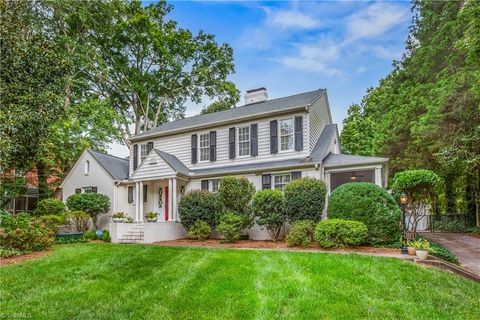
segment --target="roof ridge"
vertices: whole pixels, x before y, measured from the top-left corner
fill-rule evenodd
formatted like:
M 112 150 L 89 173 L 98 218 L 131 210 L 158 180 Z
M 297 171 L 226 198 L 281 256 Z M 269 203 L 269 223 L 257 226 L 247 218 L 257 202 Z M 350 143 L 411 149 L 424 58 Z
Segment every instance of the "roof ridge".
M 129 161 L 129 160 L 116 156 L 106 153 L 94 150 L 90 148 L 86 148 L 91 152 L 92 152 L 107 156 L 115 158 L 121 160 L 125 161 Z

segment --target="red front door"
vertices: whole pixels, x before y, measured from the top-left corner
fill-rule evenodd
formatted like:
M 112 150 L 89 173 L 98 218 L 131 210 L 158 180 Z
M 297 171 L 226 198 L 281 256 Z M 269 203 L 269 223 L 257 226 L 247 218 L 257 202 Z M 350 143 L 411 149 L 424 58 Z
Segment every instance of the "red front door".
M 168 221 L 169 219 L 169 215 L 168 213 L 169 209 L 168 204 L 169 206 L 169 200 L 168 202 L 169 196 L 169 188 L 167 187 L 165 187 L 165 207 L 164 205 L 165 209 L 165 221 Z

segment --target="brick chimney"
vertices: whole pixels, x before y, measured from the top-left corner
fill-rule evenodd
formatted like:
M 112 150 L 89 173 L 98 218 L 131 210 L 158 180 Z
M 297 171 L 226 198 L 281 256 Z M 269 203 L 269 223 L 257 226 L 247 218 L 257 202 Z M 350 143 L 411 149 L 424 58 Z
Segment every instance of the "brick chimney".
M 265 87 L 261 87 L 256 89 L 248 90 L 245 95 L 245 105 L 253 104 L 255 103 L 264 102 L 268 100 L 267 90 Z

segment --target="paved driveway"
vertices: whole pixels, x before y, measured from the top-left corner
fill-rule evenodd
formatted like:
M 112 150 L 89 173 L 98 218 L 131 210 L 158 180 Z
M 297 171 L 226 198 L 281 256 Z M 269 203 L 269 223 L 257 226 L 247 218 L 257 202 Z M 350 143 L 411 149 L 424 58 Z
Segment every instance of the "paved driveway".
M 457 255 L 461 266 L 479 276 L 480 276 L 480 239 L 456 233 L 447 233 L 437 232 L 439 233 L 422 232 L 421 235 L 425 238 L 441 245 Z

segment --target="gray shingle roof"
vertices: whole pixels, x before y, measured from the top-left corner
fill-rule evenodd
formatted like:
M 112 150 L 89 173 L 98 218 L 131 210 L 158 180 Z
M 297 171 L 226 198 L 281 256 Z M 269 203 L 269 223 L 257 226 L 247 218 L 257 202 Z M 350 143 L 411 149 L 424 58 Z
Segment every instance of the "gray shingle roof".
M 190 117 L 166 123 L 157 127 L 135 136 L 131 138 L 131 140 L 157 134 L 173 131 L 180 131 L 184 129 L 189 130 L 195 127 L 201 127 L 252 116 L 257 116 L 265 113 L 267 114 L 307 106 L 314 102 L 318 97 L 325 93 L 325 89 L 321 89 L 312 91 L 285 97 L 247 105 L 209 114 Z
M 305 158 L 296 158 L 298 159 L 293 159 L 274 161 L 270 161 L 257 163 L 247 164 L 234 165 L 221 167 L 200 169 L 192 170 L 192 177 L 199 176 L 218 175 L 227 174 L 233 174 L 241 172 L 269 171 L 291 168 L 302 166 L 314 165 L 314 163 Z
M 188 175 L 191 171 L 175 156 L 165 152 L 155 149 L 155 152 L 166 162 L 177 172 L 181 174 Z
M 338 154 L 329 153 L 323 161 L 324 166 L 327 167 L 357 165 L 373 163 L 380 163 L 387 162 L 389 158 L 378 157 L 360 156 L 356 155 Z
M 325 126 L 319 138 L 312 151 L 311 156 L 312 160 L 318 162 L 322 162 L 325 157 L 327 156 L 327 152 L 330 141 L 334 138 L 338 131 L 336 124 L 331 124 Z
M 111 155 L 88 149 L 89 152 L 100 164 L 112 177 L 113 179 L 117 180 L 121 180 L 128 179 L 129 169 L 129 161 L 121 158 L 116 157 Z

